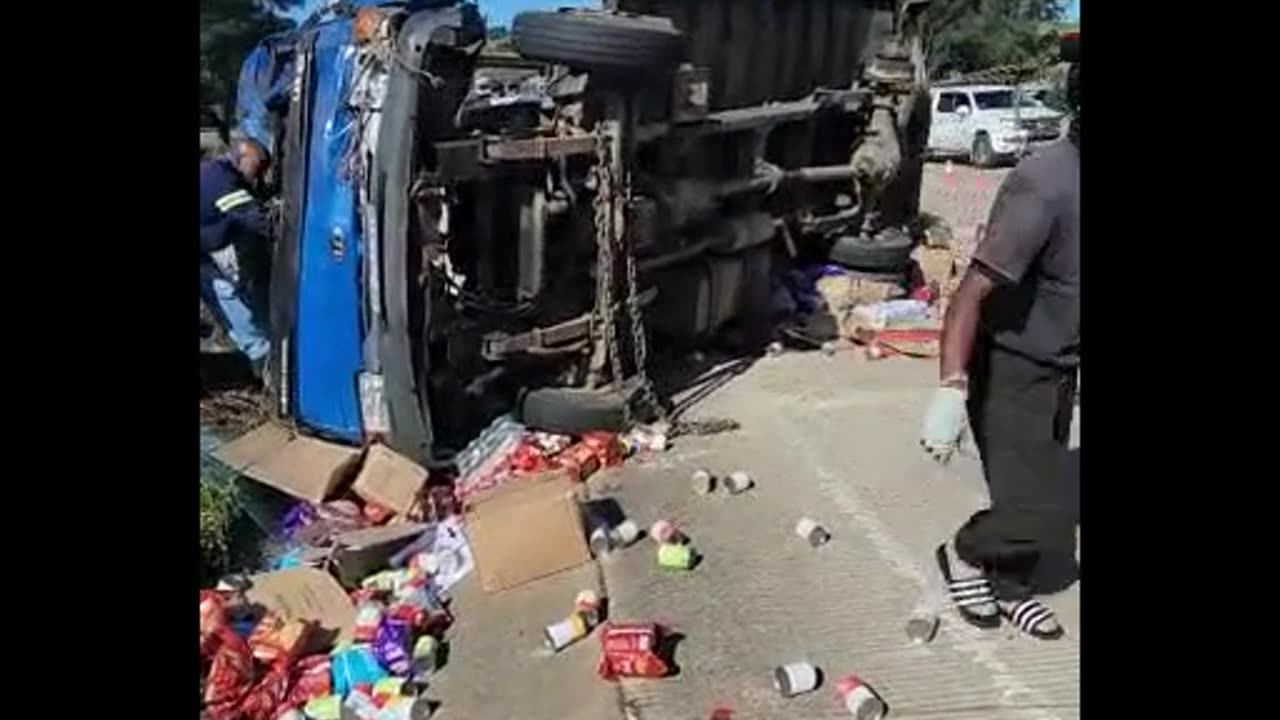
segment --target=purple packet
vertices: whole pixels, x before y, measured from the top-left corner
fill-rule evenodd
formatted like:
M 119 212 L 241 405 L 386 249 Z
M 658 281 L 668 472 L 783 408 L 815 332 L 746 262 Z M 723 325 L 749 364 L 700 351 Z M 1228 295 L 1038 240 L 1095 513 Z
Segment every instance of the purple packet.
M 281 521 L 282 529 L 284 536 L 290 539 L 294 539 L 297 533 L 317 519 L 317 514 L 312 504 L 305 502 L 299 502 L 288 509 Z
M 383 619 L 377 630 L 374 642 L 374 654 L 383 667 L 396 676 L 407 676 L 411 670 L 411 659 L 408 652 L 409 643 L 412 639 L 412 631 L 408 622 L 397 618 L 388 617 Z

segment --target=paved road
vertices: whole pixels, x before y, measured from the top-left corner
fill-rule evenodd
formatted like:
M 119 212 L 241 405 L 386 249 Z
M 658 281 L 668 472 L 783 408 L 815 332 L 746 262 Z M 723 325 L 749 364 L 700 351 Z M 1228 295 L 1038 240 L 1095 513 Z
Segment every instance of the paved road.
M 964 457 L 942 473 L 919 457 L 914 435 L 936 371 L 930 362 L 897 358 L 874 363 L 851 351 L 828 358 L 813 352 L 763 359 L 699 406 L 695 414 L 734 417 L 744 425 L 736 434 L 683 440 L 671 450 L 596 476 L 589 485 L 594 497 L 611 497 L 643 525 L 664 516 L 683 526 L 707 559 L 690 574 L 670 574 L 657 569 L 648 540 L 588 567 L 506 594 L 485 597 L 470 579 L 458 590 L 459 627 L 454 636 L 453 657 L 434 692 L 443 702 L 440 718 L 579 718 L 704 719 L 719 705 L 735 709 L 735 718 L 841 718 L 829 688 L 837 675 L 855 672 L 874 685 L 890 703 L 892 718 L 1014 719 L 1065 720 L 1079 717 L 1079 584 L 1050 601 L 1069 631 L 1058 643 L 1039 642 L 1000 631 L 982 633 L 945 615 L 939 638 L 929 646 L 911 646 L 902 627 L 932 572 L 930 550 L 984 501 L 977 461 Z M 659 621 L 686 635 L 675 656 L 682 672 L 675 678 L 608 685 L 593 674 L 599 648 L 592 638 L 555 657 L 543 657 L 536 649 L 541 626 L 562 616 L 578 589 L 597 583 L 602 573 L 616 619 Z M 769 681 L 772 666 L 805 657 L 832 675 L 818 693 L 788 701 L 777 698 Z M 700 465 L 722 473 L 741 467 L 757 478 L 758 488 L 745 495 L 698 497 L 690 493 L 688 475 Z M 791 533 L 802 514 L 821 520 L 834 535 L 831 544 L 814 551 Z

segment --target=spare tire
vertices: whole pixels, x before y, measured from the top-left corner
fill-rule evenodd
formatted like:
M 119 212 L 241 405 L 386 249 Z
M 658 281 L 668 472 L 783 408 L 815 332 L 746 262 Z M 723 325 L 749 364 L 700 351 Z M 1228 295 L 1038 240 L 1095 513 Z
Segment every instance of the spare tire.
M 609 388 L 594 390 L 558 387 L 537 389 L 525 393 L 517 402 L 517 419 L 530 429 L 552 433 L 575 434 L 597 430 L 619 432 L 626 429 L 626 407 L 633 395 L 626 390 L 620 391 Z
M 910 234 L 897 230 L 886 230 L 873 237 L 862 235 L 848 235 L 839 237 L 832 246 L 828 256 L 831 261 L 853 269 L 890 273 L 900 272 L 911 263 L 910 257 L 914 244 Z
M 517 50 L 525 57 L 584 70 L 611 73 L 633 73 L 638 70 L 658 68 L 674 68 L 683 57 L 684 36 L 668 18 L 662 17 L 589 10 L 562 10 L 557 12 L 531 11 L 518 14 L 513 22 L 512 37 Z

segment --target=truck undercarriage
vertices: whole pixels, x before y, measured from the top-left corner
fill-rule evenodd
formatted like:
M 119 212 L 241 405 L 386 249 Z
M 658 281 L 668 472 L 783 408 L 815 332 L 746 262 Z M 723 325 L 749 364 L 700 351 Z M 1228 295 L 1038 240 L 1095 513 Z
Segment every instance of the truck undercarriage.
M 776 275 L 796 259 L 826 259 L 835 246 L 869 272 L 900 268 L 914 239 L 929 105 L 912 18 L 923 3 L 868 0 L 749 1 L 622 0 L 613 11 L 530 12 L 517 16 L 512 33 L 520 57 L 495 62 L 481 55 L 486 30 L 474 5 L 445 2 L 395 4 L 358 3 L 297 33 L 285 50 L 293 81 L 274 135 L 284 207 L 272 275 L 272 330 L 282 378 L 275 389 L 281 410 L 315 431 L 355 441 L 378 435 L 400 451 L 424 461 L 443 461 L 497 414 L 512 410 L 532 426 L 565 431 L 612 427 L 665 412 L 648 379 L 651 351 L 694 346 L 730 332 L 744 351 L 768 338 Z

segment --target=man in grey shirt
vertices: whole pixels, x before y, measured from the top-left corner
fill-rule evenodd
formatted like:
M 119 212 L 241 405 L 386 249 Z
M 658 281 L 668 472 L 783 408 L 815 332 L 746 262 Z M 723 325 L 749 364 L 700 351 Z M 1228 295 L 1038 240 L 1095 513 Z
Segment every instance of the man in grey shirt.
M 1063 43 L 1063 52 L 1072 63 L 1067 89 L 1075 114 L 1068 137 L 1023 160 L 1002 184 L 972 263 L 950 303 L 944 323 L 940 367 L 941 382 L 927 411 L 920 443 L 935 459 L 946 463 L 957 446 L 967 417 L 979 450 L 990 495 L 990 507 L 973 515 L 950 541 L 937 549 L 937 560 L 959 614 L 970 623 L 985 628 L 999 627 L 1001 615 L 1023 632 L 1041 639 L 1059 638 L 1064 633 L 1051 610 L 1032 597 L 1050 590 L 1042 582 L 1046 565 L 1074 565 L 1075 537 L 1072 492 L 1066 472 L 1068 440 L 1080 357 L 1079 312 L 1080 265 L 1079 206 L 1079 74 L 1078 36 Z

